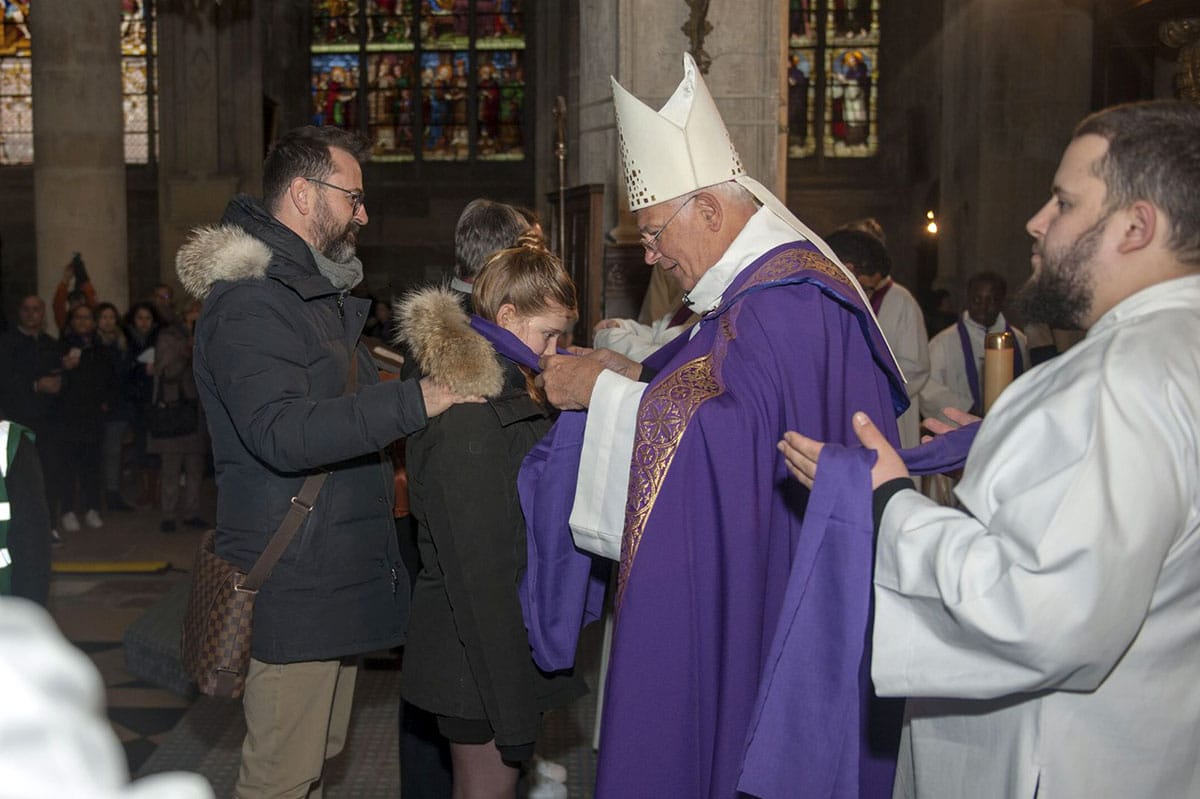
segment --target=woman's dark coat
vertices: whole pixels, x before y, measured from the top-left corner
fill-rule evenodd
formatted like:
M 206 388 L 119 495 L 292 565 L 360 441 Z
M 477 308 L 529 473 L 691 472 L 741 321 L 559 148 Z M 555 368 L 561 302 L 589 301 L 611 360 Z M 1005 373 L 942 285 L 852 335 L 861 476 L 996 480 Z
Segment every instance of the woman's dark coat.
M 456 405 L 407 440 L 410 504 L 418 524 L 422 566 L 415 588 L 402 691 L 405 700 L 440 715 L 489 721 L 499 747 L 518 747 L 535 741 L 542 711 L 568 702 L 585 691 L 582 682 L 570 674 L 545 675 L 532 662 L 518 595 L 518 583 L 526 565 L 526 532 L 517 490 L 517 475 L 523 458 L 553 423 L 547 410 L 530 396 L 520 368 L 485 348 L 482 359 L 467 347 L 427 342 L 412 349 L 425 371 L 467 373 L 473 368 L 498 371 L 499 388 L 485 403 Z M 461 324 L 453 333 L 481 338 L 466 327 L 466 317 L 454 296 L 443 289 L 424 292 L 437 311 Z M 455 358 L 461 363 L 432 367 L 423 357 Z M 456 325 L 449 321 L 445 326 L 418 324 L 429 336 Z

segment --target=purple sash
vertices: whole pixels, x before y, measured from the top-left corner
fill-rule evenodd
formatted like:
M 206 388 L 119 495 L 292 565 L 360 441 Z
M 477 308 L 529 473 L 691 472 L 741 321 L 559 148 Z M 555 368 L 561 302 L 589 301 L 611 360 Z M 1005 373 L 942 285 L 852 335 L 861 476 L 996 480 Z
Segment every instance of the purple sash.
M 876 289 L 870 295 L 870 303 L 873 311 L 878 315 L 884 299 L 893 284 L 890 280 L 881 287 Z

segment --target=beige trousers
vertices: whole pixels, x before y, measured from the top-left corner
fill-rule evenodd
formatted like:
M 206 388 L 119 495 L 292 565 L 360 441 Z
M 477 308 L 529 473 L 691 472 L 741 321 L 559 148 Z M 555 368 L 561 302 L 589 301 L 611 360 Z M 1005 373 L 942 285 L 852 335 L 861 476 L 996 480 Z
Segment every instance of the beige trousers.
M 340 753 L 346 741 L 358 666 L 334 660 L 271 665 L 251 658 L 243 701 L 247 732 L 242 748 L 242 757 L 234 796 L 238 799 L 318 799 L 322 796 L 321 778 L 325 761 Z

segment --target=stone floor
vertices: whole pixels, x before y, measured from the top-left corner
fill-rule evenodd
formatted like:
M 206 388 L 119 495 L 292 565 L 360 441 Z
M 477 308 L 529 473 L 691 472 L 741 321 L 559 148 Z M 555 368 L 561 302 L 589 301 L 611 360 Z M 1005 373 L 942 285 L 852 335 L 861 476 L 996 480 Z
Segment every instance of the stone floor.
M 242 728 L 239 704 L 233 701 L 182 695 L 127 672 L 122 640 L 128 626 L 187 581 L 201 531 L 182 528 L 179 532 L 161 533 L 157 511 L 145 509 L 103 514 L 105 527 L 68 534 L 64 544 L 54 549 L 55 572 L 49 609 L 66 636 L 95 662 L 107 685 L 108 715 L 126 753 L 131 773 L 139 776 L 169 770 L 191 770 L 207 776 L 218 796 L 229 796 L 236 771 Z M 376 653 L 368 659 L 356 693 L 354 723 L 344 754 L 332 764 L 325 791 L 326 797 L 394 797 L 399 795 L 399 769 L 397 761 L 397 702 L 400 674 L 390 653 Z M 591 745 L 596 700 L 587 696 L 572 708 L 546 717 L 539 753 L 568 767 L 570 797 L 591 797 L 595 760 Z M 590 683 L 595 683 L 598 630 L 587 635 L 581 656 Z M 202 514 L 212 520 L 215 502 L 211 481 L 205 481 Z

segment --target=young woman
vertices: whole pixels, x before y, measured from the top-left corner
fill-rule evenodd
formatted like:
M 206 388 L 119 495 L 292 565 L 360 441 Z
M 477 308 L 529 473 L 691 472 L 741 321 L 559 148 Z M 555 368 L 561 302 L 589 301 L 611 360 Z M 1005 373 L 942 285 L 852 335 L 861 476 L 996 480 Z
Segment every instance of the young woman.
M 521 762 L 531 759 L 542 711 L 568 703 L 585 691 L 582 682 L 572 674 L 543 674 L 533 663 L 519 603 L 518 581 L 526 565 L 526 532 L 517 492 L 517 474 L 524 456 L 552 425 L 553 411 L 533 384 L 531 369 L 518 363 L 554 351 L 576 308 L 574 286 L 556 257 L 531 242 L 495 254 L 474 283 L 473 302 L 476 314 L 494 325 L 477 325 L 486 336 L 474 332 L 453 291 L 435 288 L 409 295 L 400 305 L 400 336 L 406 340 L 422 371 L 464 394 L 485 396 L 486 403 L 455 405 L 407 440 L 410 504 L 418 523 L 421 570 L 415 584 L 402 690 L 405 700 L 436 715 L 440 732 L 450 741 L 455 799 L 514 797 Z

